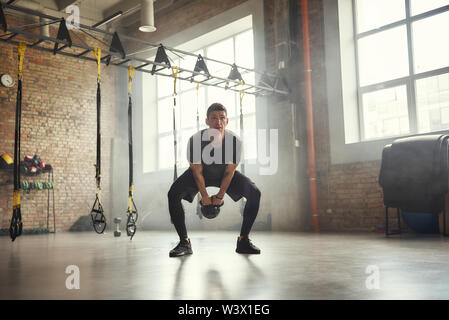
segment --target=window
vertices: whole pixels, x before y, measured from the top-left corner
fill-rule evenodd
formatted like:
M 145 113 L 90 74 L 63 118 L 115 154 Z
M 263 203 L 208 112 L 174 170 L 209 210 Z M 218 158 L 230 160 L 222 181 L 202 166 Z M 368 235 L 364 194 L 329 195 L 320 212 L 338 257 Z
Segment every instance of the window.
M 196 82 L 177 81 L 177 90 L 175 116 L 177 132 L 177 151 L 178 167 L 185 168 L 189 165 L 186 158 L 186 149 L 188 140 L 197 130 L 197 108 L 199 116 L 199 130 L 206 128 L 205 120 L 207 107 L 214 102 L 220 102 L 227 108 L 229 121 L 227 128 L 243 138 L 245 159 L 256 158 L 256 127 L 255 96 L 247 94 L 243 97 L 243 111 L 244 133 L 240 132 L 240 100 L 238 92 L 201 84 L 197 90 Z M 166 169 L 173 168 L 174 160 L 173 114 L 173 100 L 174 78 L 158 75 L 155 80 L 157 96 L 155 100 L 157 116 L 157 169 Z M 242 32 L 227 37 L 217 42 L 205 45 L 192 53 L 196 55 L 200 54 L 209 58 L 250 68 L 254 67 L 253 29 L 248 29 Z M 228 76 L 232 67 L 206 60 L 207 68 L 212 75 L 224 78 Z M 196 62 L 196 57 L 186 56 L 172 61 L 172 65 L 193 70 Z M 249 83 L 255 83 L 254 73 L 240 71 L 244 80 Z
M 404 135 L 424 133 L 449 129 L 449 42 L 445 40 L 445 33 L 449 28 L 449 0 L 351 0 L 354 19 L 353 33 L 354 31 L 359 128 L 359 141 L 379 139 Z

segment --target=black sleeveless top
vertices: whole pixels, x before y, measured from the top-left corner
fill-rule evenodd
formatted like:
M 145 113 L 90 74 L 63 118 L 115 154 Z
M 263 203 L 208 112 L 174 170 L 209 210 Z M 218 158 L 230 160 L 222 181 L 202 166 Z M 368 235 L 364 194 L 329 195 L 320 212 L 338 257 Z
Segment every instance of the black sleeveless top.
M 222 178 L 226 168 L 227 164 L 237 164 L 241 161 L 242 147 L 242 141 L 236 134 L 229 130 L 225 130 L 225 138 L 220 142 L 215 143 L 211 141 L 211 137 L 216 135 L 217 130 L 209 129 L 204 129 L 193 135 L 189 140 L 187 148 L 187 158 L 190 163 L 201 164 L 203 165 L 203 175 L 205 179 L 212 180 L 217 180 Z

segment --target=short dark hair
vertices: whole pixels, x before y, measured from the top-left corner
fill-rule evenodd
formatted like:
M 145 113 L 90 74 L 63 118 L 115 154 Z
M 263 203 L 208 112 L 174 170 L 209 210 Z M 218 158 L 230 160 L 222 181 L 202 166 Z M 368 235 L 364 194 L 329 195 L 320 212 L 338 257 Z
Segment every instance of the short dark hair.
M 210 113 L 214 111 L 224 111 L 226 114 L 227 117 L 227 111 L 225 107 L 220 103 L 212 103 L 207 110 L 207 118 L 209 118 Z

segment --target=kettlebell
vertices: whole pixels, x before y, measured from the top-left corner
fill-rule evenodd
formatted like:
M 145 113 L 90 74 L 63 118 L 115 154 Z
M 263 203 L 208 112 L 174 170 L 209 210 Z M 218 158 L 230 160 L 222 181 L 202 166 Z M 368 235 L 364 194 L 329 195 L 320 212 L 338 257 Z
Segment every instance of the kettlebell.
M 204 206 L 200 200 L 200 202 L 202 215 L 207 218 L 210 219 L 217 217 L 220 212 L 220 208 L 224 203 L 224 202 L 220 205 L 212 205 L 214 204 Z

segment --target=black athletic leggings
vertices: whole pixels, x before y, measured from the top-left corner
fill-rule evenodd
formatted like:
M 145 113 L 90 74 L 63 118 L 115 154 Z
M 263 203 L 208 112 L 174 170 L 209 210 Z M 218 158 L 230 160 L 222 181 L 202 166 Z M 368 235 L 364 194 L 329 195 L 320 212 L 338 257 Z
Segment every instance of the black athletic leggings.
M 181 240 L 187 238 L 187 232 L 185 222 L 185 213 L 181 201 L 183 199 L 192 202 L 198 191 L 193 175 L 192 170 L 189 168 L 173 183 L 168 193 L 169 210 L 172 222 Z M 243 221 L 240 234 L 242 236 L 248 236 L 254 222 L 258 213 L 260 201 L 261 193 L 254 183 L 247 177 L 236 170 L 226 193 L 235 201 L 240 200 L 244 196 L 247 200 L 243 214 Z M 205 180 L 206 187 L 212 186 L 219 187 L 222 180 Z

